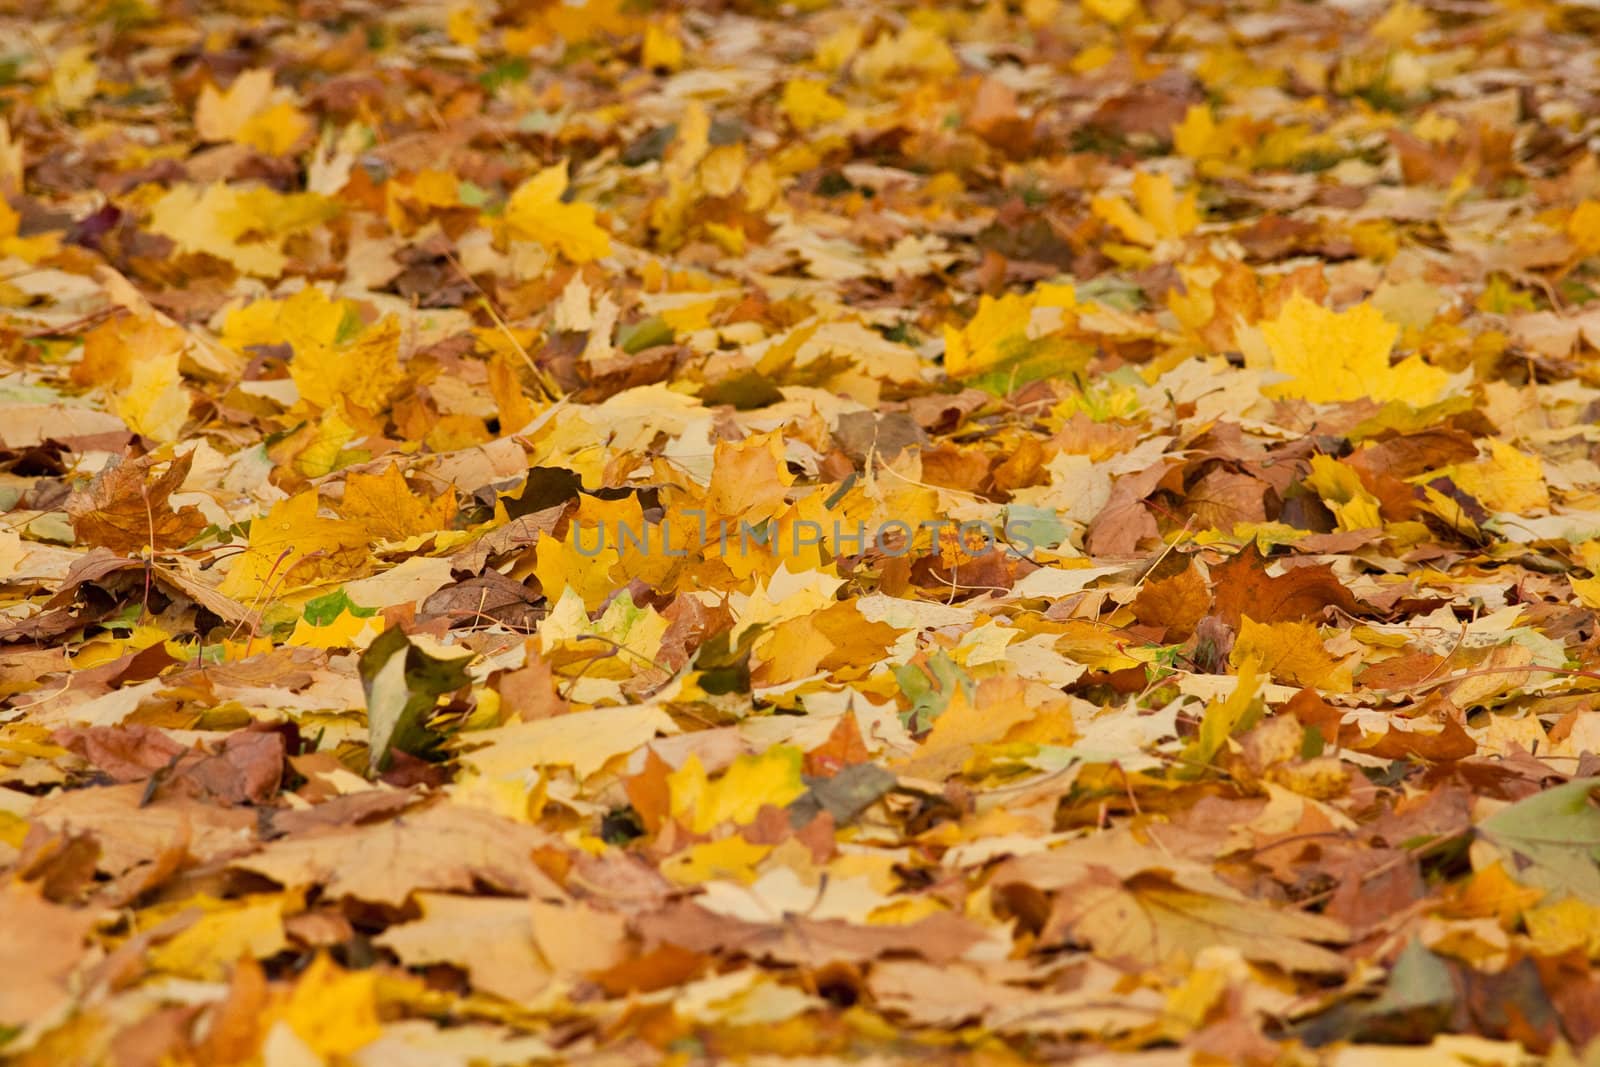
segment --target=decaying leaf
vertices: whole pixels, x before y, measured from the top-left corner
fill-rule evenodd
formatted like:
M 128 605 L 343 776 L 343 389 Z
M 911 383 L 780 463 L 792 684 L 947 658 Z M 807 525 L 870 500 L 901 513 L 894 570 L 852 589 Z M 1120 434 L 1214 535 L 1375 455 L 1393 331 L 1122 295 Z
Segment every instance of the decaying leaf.
M 86 488 L 67 500 L 67 510 L 78 538 L 85 544 L 104 547 L 120 554 L 149 554 L 181 547 L 195 538 L 208 524 L 195 506 L 173 507 L 169 499 L 189 475 L 192 466 L 193 452 L 172 459 L 158 475 L 153 471 L 158 464 L 149 457 L 128 458 L 108 464 Z

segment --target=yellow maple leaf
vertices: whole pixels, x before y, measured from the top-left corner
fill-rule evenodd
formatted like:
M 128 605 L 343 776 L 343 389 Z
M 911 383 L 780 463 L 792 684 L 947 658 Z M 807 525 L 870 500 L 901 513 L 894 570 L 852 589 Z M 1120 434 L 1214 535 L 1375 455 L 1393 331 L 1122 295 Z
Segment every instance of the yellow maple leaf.
M 50 95 L 58 106 L 67 111 L 74 111 L 84 106 L 99 90 L 99 70 L 94 58 L 96 47 L 91 44 L 75 44 L 58 53 L 48 62 L 49 87 Z
M 758 677 L 759 683 L 763 685 L 779 684 L 804 678 L 817 672 L 819 663 L 835 651 L 835 645 L 829 634 L 820 628 L 813 617 L 808 615 L 782 621 L 763 637 L 760 653 L 764 663 Z
M 1442 475 L 1450 478 L 1457 486 L 1477 499 L 1493 512 L 1525 514 L 1548 509 L 1550 505 L 1548 488 L 1544 480 L 1541 457 L 1522 452 L 1506 442 L 1496 439 L 1489 442 L 1490 456 L 1470 463 L 1453 465 L 1443 470 L 1419 476 L 1412 481 L 1427 483 Z
M 121 314 L 99 325 L 85 335 L 82 359 L 71 369 L 72 381 L 83 386 L 99 386 L 107 392 L 112 409 L 132 430 L 164 443 L 178 439 L 189 413 L 190 398 L 179 374 L 179 363 L 189 338 L 183 329 L 152 316 Z
M 113 399 L 114 410 L 132 430 L 162 443 L 172 442 L 179 437 L 188 417 L 190 400 L 179 373 L 179 351 L 175 349 L 137 361 L 133 366 L 126 387 L 118 390 Z
M 1354 469 L 1330 456 L 1319 454 L 1311 458 L 1311 474 L 1304 480 L 1307 487 L 1316 492 L 1335 515 L 1339 529 L 1348 531 L 1381 528 L 1378 498 L 1367 490 Z
M 383 631 L 382 618 L 378 615 L 357 616 L 346 607 L 336 618 L 324 625 L 316 625 L 303 618 L 297 620 L 293 631 L 283 644 L 290 646 L 327 649 L 364 648 Z
M 131 378 L 134 364 L 139 360 L 159 357 L 167 352 L 180 350 L 185 341 L 184 331 L 149 315 L 119 314 L 102 322 L 84 335 L 82 357 L 71 369 L 71 378 L 75 384 L 86 387 L 99 386 L 113 392 L 126 387 Z
M 838 120 L 848 113 L 848 107 L 844 102 L 831 95 L 825 82 L 812 78 L 792 78 L 785 83 L 779 104 L 780 109 L 796 129 L 804 131 Z
M 707 507 L 716 515 L 753 523 L 771 516 L 784 505 L 787 489 L 795 480 L 787 469 L 782 432 L 753 435 L 740 442 L 718 441 L 715 448 L 713 470 L 707 493 Z
M 282 924 L 283 908 L 298 903 L 292 895 L 254 896 L 217 908 L 182 930 L 173 938 L 149 953 L 148 962 L 154 969 L 197 979 L 216 981 L 224 979 L 229 969 L 244 955 L 259 959 L 270 957 L 287 946 Z M 187 904 L 202 903 L 208 898 L 202 897 Z
M 304 424 L 268 449 L 268 454 L 280 465 L 289 465 L 307 478 L 321 477 L 346 464 L 368 458 L 367 454 L 346 448 L 358 434 L 342 404 L 337 404 L 324 411 L 318 420 Z
M 310 489 L 274 505 L 268 514 L 252 521 L 248 549 L 237 557 L 218 588 L 225 595 L 246 604 L 256 603 L 268 594 L 279 595 L 320 582 L 355 577 L 365 570 L 368 558 L 364 531 L 355 523 L 319 517 L 317 491 Z
M 882 86 L 896 78 L 913 76 L 929 82 L 950 78 L 959 73 L 960 63 L 949 43 L 931 27 L 911 24 L 898 34 L 880 33 L 870 46 L 857 54 L 851 69 L 856 82 L 870 86 Z
M 370 412 L 381 411 L 404 376 L 399 364 L 400 322 L 391 314 L 347 341 L 327 343 L 308 336 L 293 341 L 294 353 L 289 370 L 303 401 L 320 408 L 342 401 Z
M 338 214 L 338 205 L 313 193 L 281 194 L 263 187 L 242 188 L 218 182 L 202 187 L 189 184 L 174 185 L 151 205 L 150 230 L 172 239 L 181 251 L 209 254 L 230 263 L 243 273 L 265 278 L 280 277 L 289 260 L 282 247 L 289 236 Z
M 1342 402 L 1365 398 L 1381 401 L 1401 400 L 1419 407 L 1438 399 L 1450 376 L 1413 355 L 1392 368 L 1388 358 L 1401 329 L 1369 303 L 1362 303 L 1339 313 L 1327 309 L 1296 292 L 1273 320 L 1261 322 L 1260 329 L 1272 366 L 1290 379 L 1267 387 L 1265 391 L 1271 397 L 1297 397 L 1320 403 Z
M 940 782 L 960 770 L 974 752 L 975 746 L 998 741 L 1006 737 L 1010 730 L 1031 720 L 1040 710 L 1038 704 L 1028 700 L 1027 683 L 1015 676 L 999 676 L 982 680 L 970 699 L 962 686 L 956 686 L 948 704 L 935 720 L 928 735 L 918 749 L 895 766 L 908 775 Z
M 981 296 L 976 313 L 963 329 L 945 328 L 945 370 L 952 377 L 967 377 L 1004 364 L 1015 356 L 1027 343 L 1027 328 L 1031 312 L 1031 302 L 1026 298 L 1016 293 L 1005 293 L 998 299 L 985 295 Z
M 443 530 L 451 525 L 456 511 L 454 490 L 450 489 L 431 500 L 424 500 L 412 492 L 398 464 L 392 464 L 379 476 L 352 472 L 346 480 L 343 499 L 338 510 L 343 517 L 362 526 L 373 539 L 402 541 L 411 536 Z
M 378 976 L 372 971 L 345 971 L 320 952 L 299 979 L 282 1010 L 281 1020 L 313 1052 L 322 1057 L 345 1057 L 376 1040 L 383 1034 L 378 1018 Z
M 1316 626 L 1309 622 L 1290 621 L 1263 624 L 1244 616 L 1230 656 L 1230 663 L 1242 676 L 1248 664 L 1285 684 L 1313 687 L 1336 693 L 1351 692 L 1353 669 L 1350 663 L 1337 660 L 1326 651 Z
M 1210 701 L 1202 713 L 1198 731 L 1183 750 L 1182 763 L 1178 772 L 1181 777 L 1193 779 L 1205 776 L 1211 768 L 1214 759 L 1227 743 L 1227 739 L 1257 716 L 1263 708 L 1258 702 L 1263 678 L 1258 675 L 1258 664 L 1254 658 L 1248 657 L 1239 662 L 1233 690 L 1225 696 L 1220 696 Z
M 595 206 L 581 202 L 565 203 L 562 199 L 568 184 L 567 162 L 563 161 L 541 171 L 520 185 L 512 194 L 506 206 L 504 218 L 514 234 L 524 239 L 536 241 L 560 253 L 574 263 L 584 263 L 610 255 L 610 235 L 597 224 Z
M 233 141 L 272 155 L 280 155 L 288 151 L 310 128 L 310 123 L 294 104 L 291 93 L 284 89 L 274 89 L 272 72 L 268 67 L 241 72 L 224 92 L 209 84 L 202 89 L 195 111 L 195 131 L 206 141 Z
M 686 822 L 694 833 L 706 833 L 725 822 L 743 826 L 752 822 L 764 805 L 784 807 L 807 791 L 801 773 L 803 753 L 794 746 L 776 745 L 760 754 L 740 756 L 717 781 L 711 782 L 697 755 L 692 754 L 682 767 L 668 776 L 671 815 Z
M 237 132 L 235 140 L 268 155 L 280 156 L 289 152 L 310 129 L 310 120 L 291 102 L 286 100 L 275 103 L 252 116 Z
M 1170 175 L 1140 172 L 1135 175 L 1132 185 L 1133 203 L 1120 196 L 1098 196 L 1091 201 L 1091 211 L 1121 232 L 1128 241 L 1152 249 L 1164 241 L 1182 238 L 1197 229 L 1200 221 L 1196 192 L 1192 189 L 1179 198 Z
M 698 843 L 662 862 L 660 866 L 661 874 L 678 885 L 697 885 L 714 880 L 727 880 L 749 885 L 756 877 L 755 866 L 773 850 L 771 845 L 753 844 L 736 835 L 714 841 Z
M 510 52 L 525 52 L 557 37 L 570 46 L 604 36 L 622 36 L 638 32 L 638 18 L 633 12 L 638 9 L 624 0 L 580 0 L 582 1 L 539 5 L 527 25 L 506 31 L 503 46 Z
M 674 71 L 680 69 L 684 62 L 684 48 L 675 18 L 662 21 L 652 21 L 646 28 L 640 63 L 647 68 Z
M 820 70 L 837 71 L 856 54 L 864 41 L 867 27 L 859 20 L 847 20 L 817 43 L 813 51 L 813 65 Z
M 1590 959 L 1600 953 L 1600 908 L 1576 896 L 1562 895 L 1553 903 L 1544 903 L 1524 911 L 1522 915 L 1530 939 L 1540 953 L 1553 956 L 1581 949 Z
M 225 90 L 209 83 L 203 86 L 196 102 L 194 121 L 197 134 L 206 141 L 229 141 L 252 115 L 266 106 L 273 88 L 274 74 L 270 68 L 256 68 L 240 72 Z
M 311 340 L 326 344 L 334 343 L 355 311 L 354 305 L 347 301 L 330 297 L 320 288 L 307 286 L 285 299 L 253 301 L 231 309 L 224 319 L 219 340 L 241 353 L 252 346 L 286 343 L 292 346 L 298 341 Z
M 1567 234 L 1582 256 L 1591 256 L 1600 251 L 1600 202 L 1585 200 L 1577 206 L 1567 220 L 1565 228 Z
M 1026 297 L 1009 292 L 998 299 L 982 295 L 975 316 L 961 329 L 945 326 L 945 372 L 952 378 L 967 380 L 987 376 L 980 382 L 1011 388 L 1042 377 L 1064 374 L 1085 364 L 1092 353 L 1086 345 L 1056 332 L 1035 337 L 1030 334 L 1030 324 L 1035 306 L 1070 312 L 1078 307 L 1072 286 L 1044 286 Z
M 1445 888 L 1442 911 L 1453 919 L 1478 918 L 1495 918 L 1508 927 L 1528 908 L 1538 903 L 1545 894 L 1543 890 L 1518 883 L 1499 859 L 1479 869 L 1462 882 Z
M 1139 9 L 1138 0 L 1083 0 L 1083 7 L 1097 17 L 1113 25 L 1120 25 L 1130 19 Z
M 1195 160 L 1227 158 L 1232 146 L 1231 141 L 1217 121 L 1210 106 L 1206 104 L 1194 104 L 1189 107 L 1180 123 L 1172 128 L 1174 149 L 1182 156 Z
M 14 256 L 29 263 L 36 263 L 40 260 L 55 254 L 60 248 L 60 233 L 46 233 L 24 238 L 19 236 L 21 217 L 4 198 L 0 196 L 0 256 Z M 5 146 L 0 141 L 0 149 Z
M 559 600 L 565 591 L 575 592 L 588 610 L 597 609 L 612 591 L 611 569 L 621 558 L 615 547 L 605 540 L 611 531 L 601 533 L 591 530 L 582 530 L 574 524 L 571 537 L 560 539 L 550 536 L 541 536 L 536 544 L 534 573 L 546 597 L 553 602 Z M 584 536 L 590 537 L 581 550 L 574 538 Z
M 567 588 L 579 593 L 588 609 L 596 609 L 619 586 L 638 576 L 655 585 L 673 566 L 677 557 L 662 550 L 659 531 L 648 528 L 638 498 L 631 496 L 611 501 L 585 494 L 570 522 L 565 539 L 542 536 L 535 547 L 535 573 L 547 597 L 554 603 Z M 673 552 L 681 551 L 693 541 L 681 535 L 673 539 Z
M 1402 48 L 1409 44 L 1418 36 L 1431 28 L 1434 20 L 1423 6 L 1404 0 L 1396 0 L 1383 16 L 1368 29 L 1368 34 L 1374 38 L 1384 41 L 1397 48 Z
M 1577 599 L 1583 606 L 1593 609 L 1600 609 L 1600 577 L 1592 577 L 1585 579 L 1568 577 L 1568 581 Z

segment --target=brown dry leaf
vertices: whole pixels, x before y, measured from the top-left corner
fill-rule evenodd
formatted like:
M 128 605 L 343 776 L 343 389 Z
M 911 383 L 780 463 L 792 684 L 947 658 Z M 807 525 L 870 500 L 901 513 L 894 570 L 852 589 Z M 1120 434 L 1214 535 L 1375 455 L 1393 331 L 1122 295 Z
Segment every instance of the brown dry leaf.
M 55 742 L 76 753 L 118 782 L 142 781 L 158 770 L 173 764 L 185 749 L 159 729 L 141 724 L 111 727 L 69 728 L 56 731 L 53 738 Z
M 524 722 L 565 714 L 572 710 L 570 704 L 560 697 L 551 666 L 539 651 L 535 642 L 529 640 L 524 647 L 528 658 L 523 666 L 504 673 L 498 678 L 496 688 L 503 705 L 511 715 Z
M 18 1027 L 54 1015 L 71 997 L 69 980 L 89 952 L 88 936 L 98 921 L 92 911 L 56 905 L 42 898 L 35 886 L 11 880 L 0 895 L 4 905 L 0 912 L 0 957 L 5 963 L 0 982 L 0 1017 L 9 1026 Z
M 630 947 L 626 921 L 622 915 L 604 912 L 586 904 L 557 905 L 535 900 L 530 902 L 533 939 L 543 960 L 558 973 L 594 974 L 622 964 L 628 957 Z
M 250 851 L 256 844 L 257 816 L 248 810 L 219 808 L 184 797 L 160 797 L 145 805 L 146 785 L 132 783 L 59 793 L 39 800 L 28 815 L 31 822 L 59 832 L 85 832 L 93 835 L 101 847 L 99 868 L 116 878 L 150 865 L 160 866 L 173 848 L 202 864 L 227 859 Z
M 374 942 L 395 952 L 403 963 L 417 967 L 446 962 L 465 970 L 476 988 L 517 1003 L 530 1002 L 548 985 L 551 975 L 535 945 L 530 903 L 520 898 L 490 898 L 419 892 L 414 899 L 422 914 L 419 920 L 392 926 Z
M 292 889 L 321 887 L 326 894 L 400 908 L 415 891 L 469 891 L 478 880 L 507 891 L 560 901 L 565 895 L 531 858 L 536 850 L 554 846 L 546 832 L 492 814 L 452 804 L 437 804 L 375 824 L 291 837 L 266 844 L 258 853 L 232 861 L 235 868 L 254 872 Z
M 188 477 L 194 458 L 192 451 L 171 460 L 160 474 L 153 472 L 159 461 L 149 456 L 116 458 L 97 474 L 86 489 L 69 498 L 65 507 L 79 539 L 88 545 L 105 547 L 118 554 L 147 555 L 179 548 L 193 540 L 208 524 L 197 508 L 189 504 L 174 510 L 169 499 Z
M 872 968 L 869 986 L 875 999 L 889 1009 L 918 1025 L 952 1028 L 984 1019 L 991 1012 L 1023 1003 L 1036 997 L 1036 991 L 1003 985 L 987 980 L 976 969 L 960 966 L 935 966 L 917 961 L 894 960 L 881 962 Z
M 1276 576 L 1266 573 L 1266 562 L 1253 542 L 1224 563 L 1210 569 L 1216 614 L 1231 627 L 1238 629 L 1245 614 L 1262 623 L 1288 622 L 1321 617 L 1328 606 L 1353 615 L 1361 613 L 1360 605 L 1327 565 L 1295 566 Z
M 1068 933 L 1089 943 L 1097 955 L 1134 972 L 1166 965 L 1189 966 L 1207 946 L 1224 945 L 1238 949 L 1245 958 L 1293 972 L 1341 974 L 1348 970 L 1348 960 L 1319 943 L 1341 944 L 1349 938 L 1344 925 L 1316 914 L 1266 908 L 1260 902 L 1193 892 L 1155 875 L 1141 875 L 1127 881 L 1096 867 L 1084 881 L 1062 888 L 1042 936 L 1054 940 Z

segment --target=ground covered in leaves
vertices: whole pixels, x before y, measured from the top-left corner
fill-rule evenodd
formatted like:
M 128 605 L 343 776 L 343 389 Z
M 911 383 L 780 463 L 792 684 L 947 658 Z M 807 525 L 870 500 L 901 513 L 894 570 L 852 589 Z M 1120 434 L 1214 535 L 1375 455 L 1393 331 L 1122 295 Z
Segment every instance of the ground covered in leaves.
M 1600 307 L 1599 26 L 1590 7 L 1552 3 L 1071 0 L 937 4 L 355 3 L 21 2 L 0 16 L 0 1046 L 9 1063 L 345 1065 L 1092 1062 L 1350 1064 L 1579 1062 L 1600 1034 L 1600 672 Z

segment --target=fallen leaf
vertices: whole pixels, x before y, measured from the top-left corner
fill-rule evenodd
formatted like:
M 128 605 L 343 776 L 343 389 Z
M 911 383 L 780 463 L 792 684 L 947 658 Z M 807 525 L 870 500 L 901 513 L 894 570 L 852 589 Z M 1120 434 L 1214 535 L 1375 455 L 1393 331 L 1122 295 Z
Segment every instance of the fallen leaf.
M 374 824 L 288 838 L 268 844 L 256 854 L 232 861 L 236 868 L 252 871 L 293 890 L 320 886 L 329 897 L 349 897 L 398 909 L 414 891 L 471 891 L 476 879 L 512 892 L 560 901 L 565 896 L 533 862 L 532 852 L 551 843 L 545 832 L 470 808 L 444 804 Z
M 1059 895 L 1044 935 L 1056 939 L 1069 930 L 1089 943 L 1096 954 L 1127 969 L 1142 970 L 1168 964 L 1191 965 L 1206 947 L 1219 944 L 1236 948 L 1248 959 L 1290 971 L 1338 975 L 1348 971 L 1347 960 L 1321 943 L 1343 943 L 1349 935 L 1342 924 L 1315 914 L 1263 907 L 1254 901 L 1195 893 L 1153 875 L 1142 875 L 1126 882 L 1098 868 L 1087 879 Z
M 774 745 L 761 755 L 740 757 L 717 781 L 712 783 L 697 755 L 692 755 L 668 780 L 671 797 L 671 814 L 685 822 L 694 833 L 705 833 L 726 822 L 742 826 L 754 820 L 763 806 L 784 807 L 805 793 L 805 787 L 801 779 L 802 752 L 795 748 Z
M 373 540 L 403 541 L 414 535 L 429 533 L 450 528 L 456 513 L 454 490 L 447 490 L 431 500 L 424 500 L 412 492 L 397 464 L 392 464 L 380 475 L 369 475 L 353 471 L 345 481 L 344 494 L 338 510 L 342 518 L 361 525 Z
M 53 904 L 43 899 L 34 887 L 12 880 L 3 890 L 5 931 L 3 957 L 10 965 L 2 972 L 8 976 L 0 985 L 0 1018 L 14 1028 L 54 1014 L 70 1001 L 72 994 L 69 980 L 89 952 L 89 935 L 97 920 L 91 912 Z
M 1479 833 L 1514 861 L 1519 877 L 1542 889 L 1569 894 L 1590 904 L 1600 905 L 1600 811 L 1593 806 L 1591 796 L 1600 785 L 1600 779 L 1580 778 L 1538 793 L 1491 815 L 1479 824 Z
M 1360 304 L 1342 312 L 1333 312 L 1296 293 L 1285 304 L 1277 317 L 1260 325 L 1270 366 L 1290 379 L 1267 388 L 1269 395 L 1302 398 L 1323 404 L 1369 397 L 1379 401 L 1400 400 L 1419 406 L 1439 399 L 1449 375 L 1412 355 L 1391 368 L 1389 358 L 1400 329 L 1369 304 Z
M 568 183 L 567 162 L 563 162 L 546 168 L 523 183 L 513 192 L 506 206 L 505 218 L 514 233 L 525 240 L 538 241 L 577 263 L 584 263 L 610 255 L 610 239 L 608 233 L 596 223 L 596 211 L 593 206 L 582 202 L 562 202 Z
M 267 514 L 252 521 L 248 549 L 233 562 L 217 591 L 224 596 L 246 603 L 259 603 L 265 599 L 322 582 L 358 576 L 366 567 L 367 552 L 360 528 L 351 523 L 318 517 L 319 502 L 316 490 L 307 490 L 275 505 Z
M 1301 622 L 1257 623 L 1245 614 L 1229 658 L 1231 663 L 1242 671 L 1246 662 L 1283 683 L 1314 687 L 1336 693 L 1349 692 L 1352 687 L 1352 666 L 1337 660 L 1327 652 L 1314 625 Z
M 468 649 L 426 649 L 407 636 L 398 626 L 385 631 L 363 651 L 358 665 L 366 698 L 369 743 L 368 773 L 386 769 L 393 751 L 420 757 L 431 753 L 442 740 L 429 729 L 427 721 L 439 698 L 468 684 L 466 666 L 472 655 Z
M 193 452 L 174 458 L 160 474 L 155 473 L 157 462 L 148 457 L 115 459 L 97 474 L 86 489 L 71 496 L 66 505 L 78 537 L 86 543 L 105 547 L 120 554 L 152 553 L 178 548 L 193 540 L 207 525 L 205 518 L 191 504 L 174 509 L 169 499 L 189 475 L 193 460 Z
M 393 951 L 410 967 L 449 962 L 467 972 L 475 987 L 519 1004 L 534 1000 L 550 981 L 550 973 L 536 948 L 530 903 L 520 898 L 483 898 L 434 893 L 418 893 L 415 898 L 422 915 L 417 921 L 392 926 L 374 942 Z

